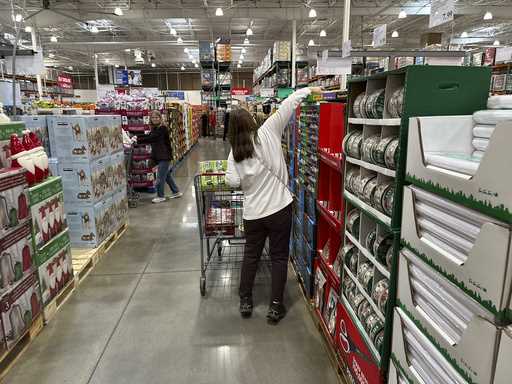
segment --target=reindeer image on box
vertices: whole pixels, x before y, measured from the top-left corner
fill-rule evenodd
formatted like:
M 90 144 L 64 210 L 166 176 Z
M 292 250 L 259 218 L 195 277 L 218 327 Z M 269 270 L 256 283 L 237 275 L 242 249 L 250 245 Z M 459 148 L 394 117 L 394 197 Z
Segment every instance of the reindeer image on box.
M 26 171 L 21 168 L 17 169 L 0 169 L 0 234 L 4 235 L 14 228 L 22 224 L 29 219 L 30 215 L 29 206 L 26 187 L 27 187 L 25 175 Z
M 109 145 L 110 155 L 118 152 L 123 151 L 122 127 L 121 116 L 114 115 L 112 116 L 102 116 L 108 119 L 105 120 L 110 119 L 110 124 L 108 125 L 109 133 Z
M 85 248 L 96 247 L 109 235 L 113 226 L 112 223 L 113 214 L 112 209 L 112 198 L 106 198 L 93 205 L 87 206 L 76 204 L 70 204 L 66 205 L 66 216 L 72 245 L 78 247 Z
M 13 287 L 15 284 L 34 271 L 32 239 L 30 222 L 26 222 L 22 226 L 7 234 L 0 242 L 0 294 L 4 293 Z
M 109 132 L 108 123 L 106 120 L 110 121 L 109 117 L 99 116 L 48 116 L 48 126 L 50 141 L 51 155 L 61 160 L 66 159 L 73 161 L 88 161 L 108 155 L 110 151 L 109 146 Z
M 29 189 L 29 193 L 32 217 L 32 226 L 33 238 L 36 250 L 39 250 L 64 230 L 67 226 L 66 218 L 64 210 L 64 199 L 62 189 L 61 177 L 51 177 L 45 182 L 37 185 Z
M 3 344 L 4 350 L 10 350 L 30 327 L 41 311 L 41 301 L 39 285 L 36 272 L 28 276 L 17 285 L 9 292 L 3 296 L 0 302 L 0 310 L 3 335 L 4 335 Z
M 36 254 L 36 261 L 38 268 L 39 281 L 41 289 L 42 302 L 46 305 L 63 289 L 64 289 L 73 276 L 72 261 L 69 235 L 68 231 L 64 231 Z
M 124 152 L 119 152 L 112 155 L 110 159 L 110 163 L 112 170 L 112 190 L 114 191 L 123 186 L 127 186 L 127 181 L 126 168 L 124 156 Z

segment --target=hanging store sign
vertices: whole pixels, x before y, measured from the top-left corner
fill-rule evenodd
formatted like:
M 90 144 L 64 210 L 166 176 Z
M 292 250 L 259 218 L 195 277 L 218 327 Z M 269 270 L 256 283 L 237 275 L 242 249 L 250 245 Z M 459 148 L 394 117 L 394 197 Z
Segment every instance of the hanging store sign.
M 66 74 L 58 74 L 57 79 L 57 83 L 60 88 L 67 89 L 73 89 L 72 79 L 71 76 L 70 76 Z
M 231 95 L 236 96 L 245 96 L 250 94 L 251 93 L 249 89 L 244 87 L 239 87 L 241 88 L 232 88 L 231 91 Z
M 122 85 L 128 85 L 128 71 L 123 69 L 116 69 L 115 72 L 115 84 Z
M 373 32 L 373 46 L 376 47 L 384 46 L 386 43 L 386 39 L 387 27 L 386 23 L 375 28 Z
M 261 88 L 260 91 L 260 97 L 274 97 L 275 93 L 274 89 L 272 88 Z
M 432 0 L 431 5 L 431 9 L 429 21 L 429 28 L 433 28 L 437 26 L 441 25 L 454 19 L 455 9 L 455 0 Z
M 166 93 L 166 97 L 167 97 L 179 100 L 185 100 L 185 95 L 184 91 L 167 91 Z

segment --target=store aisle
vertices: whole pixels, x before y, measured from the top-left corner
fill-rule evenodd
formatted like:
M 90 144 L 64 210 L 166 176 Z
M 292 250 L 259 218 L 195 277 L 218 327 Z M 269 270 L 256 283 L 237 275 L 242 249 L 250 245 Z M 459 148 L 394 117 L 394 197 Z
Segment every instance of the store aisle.
M 267 288 L 261 284 L 257 287 L 255 316 L 249 320 L 242 320 L 238 314 L 237 285 L 211 288 L 207 298 L 201 298 L 199 291 L 199 251 L 195 199 L 193 195 L 193 178 L 198 160 L 225 158 L 227 153 L 223 142 L 202 141 L 177 171 L 176 179 L 185 194 L 183 198 L 153 206 L 147 196 L 130 214 L 129 230 L 106 256 L 19 360 L 5 379 L 6 384 L 49 384 L 192 383 L 198 384 L 237 383 L 337 383 L 336 378 L 317 331 L 304 305 L 296 280 L 291 276 L 287 290 L 289 314 L 278 327 L 266 325 L 265 317 L 267 306 Z

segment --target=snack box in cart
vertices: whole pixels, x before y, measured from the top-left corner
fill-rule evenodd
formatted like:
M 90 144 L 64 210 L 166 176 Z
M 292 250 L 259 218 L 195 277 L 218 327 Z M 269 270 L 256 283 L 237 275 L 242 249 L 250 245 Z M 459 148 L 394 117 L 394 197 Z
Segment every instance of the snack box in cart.
M 13 347 L 16 343 L 25 333 L 40 313 L 42 308 L 41 301 L 39 284 L 36 271 L 21 281 L 17 286 L 6 294 L 2 296 L 0 303 L 1 323 L 1 328 L 0 337 L 3 333 L 2 343 L 0 345 L 0 353 L 8 350 Z
M 36 253 L 36 263 L 38 267 L 38 273 L 42 299 L 43 304 L 46 305 L 64 288 L 73 277 L 72 262 L 69 234 L 66 230 L 39 251 Z
M 35 269 L 35 265 L 33 261 L 33 249 L 31 227 L 30 222 L 27 221 L 21 226 L 5 235 L 0 241 L 0 294 L 4 294 L 7 291 L 12 288 L 21 280 L 32 273 Z
M 425 164 L 424 156 L 426 152 L 434 153 L 438 152 L 464 154 L 469 155 L 473 150 L 472 144 L 474 122 L 473 117 L 469 116 L 450 116 L 416 117 L 409 120 L 406 179 L 413 184 L 458 203 L 512 225 L 512 177 L 500 177 L 496 175 L 509 175 L 512 162 L 512 153 L 509 148 L 512 141 L 512 120 L 498 123 L 489 139 L 489 143 L 474 175 L 470 176 L 465 174 Z
M 0 235 L 4 235 L 13 229 L 21 225 L 30 218 L 29 200 L 27 194 L 27 186 L 25 174 L 25 170 L 21 168 L 15 169 L 0 169 Z
M 60 177 L 50 177 L 44 182 L 30 188 L 29 190 L 30 208 L 32 216 L 32 229 L 34 244 L 36 251 L 40 249 L 58 235 L 67 227 L 67 223 L 64 208 L 64 200 L 62 184 Z
M 401 241 L 408 249 L 461 289 L 466 294 L 475 300 L 494 316 L 493 323 L 506 324 L 512 320 L 510 297 L 512 290 L 512 226 L 433 194 L 414 186 L 410 186 L 403 189 L 403 207 Z
M 111 120 L 110 116 L 48 116 L 48 127 L 50 140 L 51 156 L 59 159 L 59 161 L 88 161 L 102 157 L 110 154 L 109 139 L 109 135 Z
M 13 133 L 21 137 L 25 129 L 25 124 L 22 122 L 7 122 L 3 123 L 0 123 L 0 168 L 11 168 L 11 162 L 8 158 L 11 156 L 10 149 L 10 138 Z

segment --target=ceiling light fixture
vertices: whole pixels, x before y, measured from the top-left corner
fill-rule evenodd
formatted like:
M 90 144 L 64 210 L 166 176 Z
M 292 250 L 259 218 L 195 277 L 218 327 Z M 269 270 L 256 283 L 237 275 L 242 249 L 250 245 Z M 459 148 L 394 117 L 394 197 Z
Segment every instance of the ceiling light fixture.
M 115 64 L 115 68 L 119 68 L 119 65 L 117 64 Z
M 246 45 L 250 44 L 250 42 L 248 38 L 245 38 L 243 44 Z
M 195 59 L 192 59 L 191 63 L 192 61 L 192 64 L 196 64 L 197 63 Z
M 500 46 L 500 41 L 496 39 L 493 43 L 493 46 Z
M 95 34 L 98 33 L 99 33 L 99 28 L 98 30 L 97 26 L 93 25 L 92 27 L 91 25 L 90 32 Z
M 199 67 L 197 63 L 194 63 L 195 68 L 198 68 Z
M 186 70 L 185 69 L 184 65 L 182 65 L 181 68 L 182 71 Z
M 237 64 L 237 68 L 241 68 L 241 64 L 239 64 L 241 63 Z
M 238 64 L 243 64 L 243 61 L 240 59 L 238 62 Z
M 221 7 L 218 7 L 215 12 L 215 15 L 218 16 L 222 16 L 224 15 L 223 11 Z
M 308 15 L 310 17 L 308 18 L 313 18 L 317 17 L 317 13 L 315 9 L 311 8 Z
M 13 16 L 13 20 L 16 22 L 21 22 L 23 20 L 23 16 L 20 14 L 15 14 L 17 15 Z
M 25 32 L 29 33 L 33 32 L 31 31 L 33 30 L 31 26 L 26 26 L 25 28 Z
M 320 33 L 320 37 L 326 37 L 327 35 L 325 30 L 321 30 Z
M 463 32 L 462 32 L 460 37 L 463 38 L 467 38 L 468 37 L 468 33 L 465 31 Z
M 178 44 L 182 44 L 183 43 L 183 39 L 180 37 L 178 37 L 177 42 Z
M 253 32 L 251 28 L 249 26 L 246 31 L 246 35 L 248 36 L 252 36 L 253 34 Z
M 402 19 L 407 17 L 407 13 L 403 10 L 401 11 L 400 12 L 398 16 L 399 19 Z
M 400 37 L 399 36 L 399 35 L 398 31 L 394 30 L 396 31 L 393 31 L 391 37 L 396 38 Z
M 53 42 L 57 42 L 58 40 L 56 36 L 54 34 L 52 37 L 51 35 L 50 41 Z
M 68 66 L 68 70 L 72 71 L 73 70 L 73 66 Z
M 156 66 L 157 65 L 153 62 L 152 64 L 151 62 L 151 67 L 155 68 Z
M 187 47 L 185 47 L 184 50 L 185 53 L 188 53 L 189 51 Z
M 493 18 L 493 14 L 491 12 L 487 11 L 484 16 L 483 19 L 486 20 L 492 20 Z
M 315 44 L 313 39 L 310 39 L 308 43 L 308 46 L 314 46 Z
M 128 48 L 124 50 L 125 52 L 129 53 L 130 51 L 130 49 Z
M 244 58 L 244 54 L 241 54 L 240 56 L 240 60 L 244 60 L 245 56 Z
M 170 29 L 170 33 L 171 35 L 176 36 L 177 34 L 177 32 L 175 28 L 171 27 Z
M 118 16 L 123 16 L 123 14 L 124 14 L 122 9 L 120 7 L 116 7 L 114 10 L 114 14 Z
M 50 58 L 54 58 L 56 56 L 52 53 L 49 53 L 48 57 Z
M 109 58 L 106 58 L 105 61 L 107 63 L 109 63 L 110 59 L 109 61 Z
M 243 47 L 241 51 L 241 53 L 245 54 L 246 52 L 246 48 Z

